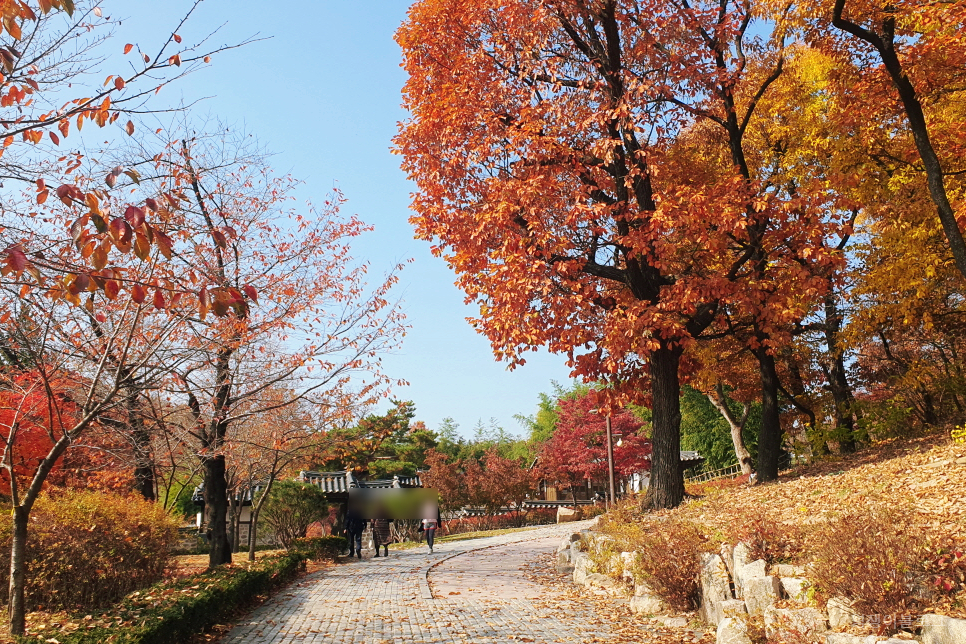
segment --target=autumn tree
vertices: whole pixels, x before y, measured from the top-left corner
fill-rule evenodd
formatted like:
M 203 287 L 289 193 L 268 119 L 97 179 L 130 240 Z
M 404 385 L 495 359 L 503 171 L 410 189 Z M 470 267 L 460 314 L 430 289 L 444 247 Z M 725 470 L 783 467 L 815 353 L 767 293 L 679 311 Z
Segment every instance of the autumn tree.
M 754 8 L 742 3 L 510 2 L 468 3 L 455 1 L 417 3 L 398 35 L 410 78 L 403 92 L 412 115 L 396 140 L 405 168 L 416 183 L 414 226 L 459 275 L 461 287 L 481 306 L 477 327 L 490 338 L 496 356 L 519 365 L 526 350 L 541 345 L 569 355 L 574 375 L 606 381 L 615 397 L 648 389 L 653 413 L 653 470 L 650 502 L 661 508 L 678 504 L 684 492 L 678 464 L 681 360 L 684 350 L 716 324 L 713 334 L 727 333 L 732 316 L 747 323 L 749 347 L 758 357 L 763 399 L 760 476 L 766 480 L 776 478 L 781 441 L 775 353 L 786 340 L 788 321 L 806 316 L 812 295 L 824 287 L 814 267 L 839 260 L 822 242 L 826 227 L 838 223 L 841 214 L 819 178 L 813 176 L 790 191 L 787 184 L 770 181 L 775 158 L 749 141 L 749 133 L 772 114 L 761 114 L 760 105 L 784 70 L 786 49 L 780 32 L 756 39 L 748 32 Z
M 212 52 L 180 45 L 181 37 L 172 32 L 152 54 L 138 50 L 138 60 L 126 74 L 112 74 L 95 88 L 84 88 L 85 74 L 103 73 L 91 63 L 100 44 L 112 42 L 100 36 L 102 10 L 95 4 L 53 1 L 40 3 L 36 12 L 26 2 L 4 2 L 0 51 L 4 72 L 0 83 L 2 119 L 6 125 L 2 162 L 19 170 L 11 176 L 30 180 L 37 190 L 25 200 L 11 193 L 3 208 L 0 318 L 7 349 L 26 358 L 36 378 L 28 383 L 7 372 L 8 402 L 46 396 L 46 412 L 14 405 L 3 449 L 9 463 L 17 461 L 19 421 L 27 414 L 45 413 L 46 451 L 23 486 L 17 484 L 17 475 L 9 469 L 13 514 L 9 608 L 11 633 L 24 633 L 24 548 L 27 540 L 30 511 L 47 478 L 64 453 L 101 418 L 113 414 L 132 374 L 149 381 L 158 376 L 156 354 L 182 314 L 166 305 L 178 296 L 157 274 L 170 252 L 170 241 L 159 205 L 166 197 L 156 192 L 133 202 L 116 182 L 117 174 L 79 153 L 56 149 L 87 122 L 101 128 L 120 123 L 128 135 L 136 129 L 131 115 L 145 108 L 145 100 L 170 81 L 206 63 Z M 60 383 L 72 383 L 71 399 L 62 398 Z M 125 45 L 125 53 L 134 52 L 134 45 Z
M 539 456 L 539 467 L 544 476 L 569 489 L 576 500 L 575 488 L 588 479 L 606 478 L 608 471 L 606 435 L 607 412 L 599 407 L 602 396 L 597 391 L 591 391 L 577 398 L 560 400 L 559 405 L 557 428 L 552 438 L 544 444 Z M 650 442 L 643 433 L 643 422 L 627 409 L 610 415 L 612 435 L 618 437 L 612 440 L 621 444 L 613 446 L 613 459 L 615 472 L 624 475 L 650 470 L 652 453 Z M 680 455 L 678 454 L 678 466 L 680 470 Z
M 960 208 L 961 170 L 964 148 L 959 132 L 964 122 L 962 112 L 953 107 L 961 98 L 966 52 L 966 13 L 960 3 L 927 4 L 905 1 L 884 3 L 863 1 L 837 0 L 819 12 L 807 3 L 787 14 L 787 21 L 804 32 L 810 41 L 832 53 L 842 64 L 858 71 L 857 82 L 839 82 L 834 89 L 848 99 L 854 113 L 878 125 L 897 125 L 904 141 L 911 144 L 911 152 L 920 162 L 905 169 L 924 182 L 951 255 L 961 276 L 966 276 L 966 247 L 956 213 Z
M 435 449 L 431 449 L 426 452 L 425 463 L 428 469 L 420 475 L 424 487 L 435 490 L 439 496 L 439 508 L 444 512 L 457 510 L 468 503 L 468 492 L 466 479 L 463 475 L 461 464 L 458 460 L 452 460 L 445 454 Z
M 166 278 L 193 295 L 198 306 L 170 347 L 177 359 L 164 386 L 168 397 L 186 402 L 190 415 L 185 426 L 168 426 L 192 446 L 203 467 L 206 524 L 210 533 L 210 565 L 214 567 L 231 560 L 227 529 L 226 441 L 233 423 L 288 405 L 304 403 L 331 410 L 346 410 L 376 399 L 388 382 L 378 368 L 378 354 L 394 344 L 402 327 L 402 314 L 387 298 L 397 276 L 393 271 L 371 289 L 366 284 L 366 265 L 352 262 L 349 242 L 370 229 L 356 218 L 339 215 L 342 198 L 337 194 L 306 212 L 290 206 L 295 180 L 275 175 L 253 144 L 240 143 L 247 137 L 196 136 L 169 141 L 164 152 L 151 159 L 157 178 L 140 182 L 176 195 L 168 213 L 172 233 L 171 260 Z M 290 394 L 282 399 L 265 396 L 269 390 L 282 388 Z

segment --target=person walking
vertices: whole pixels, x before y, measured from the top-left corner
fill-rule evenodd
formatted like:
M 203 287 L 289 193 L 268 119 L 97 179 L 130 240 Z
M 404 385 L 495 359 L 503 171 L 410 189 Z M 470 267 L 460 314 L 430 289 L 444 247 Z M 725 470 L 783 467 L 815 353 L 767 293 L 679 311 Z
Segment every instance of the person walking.
M 361 560 L 362 536 L 368 522 L 358 511 L 355 507 L 350 506 L 345 519 L 345 533 L 348 539 L 349 553 L 349 557 L 353 557 L 354 552 Z
M 390 519 L 383 514 L 376 518 L 372 518 L 372 532 L 375 551 L 375 557 L 379 557 L 379 550 L 380 546 L 384 546 L 384 557 L 388 557 L 388 546 L 391 542 Z
M 428 504 L 425 510 L 424 518 L 421 521 L 421 528 L 425 536 L 430 555 L 433 552 L 435 532 L 440 526 L 440 518 L 438 508 L 435 508 L 432 504 Z

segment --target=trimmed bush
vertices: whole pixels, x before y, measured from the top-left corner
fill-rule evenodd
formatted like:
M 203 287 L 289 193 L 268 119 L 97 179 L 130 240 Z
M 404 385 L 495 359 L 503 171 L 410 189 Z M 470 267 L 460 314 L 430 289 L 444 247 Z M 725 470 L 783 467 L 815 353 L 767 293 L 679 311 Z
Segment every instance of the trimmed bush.
M 304 538 L 310 525 L 323 520 L 329 515 L 329 506 L 324 493 L 315 486 L 294 481 L 278 481 L 272 487 L 269 498 L 262 513 L 265 521 L 284 548 L 289 549 L 296 539 Z
M 333 560 L 342 552 L 348 549 L 348 539 L 338 536 L 324 536 L 296 540 L 292 546 L 292 551 L 302 552 L 310 559 L 314 561 L 327 560 Z
M 160 583 L 144 591 L 133 593 L 112 610 L 82 618 L 78 617 L 62 630 L 49 629 L 20 639 L 23 643 L 55 639 L 62 644 L 179 644 L 232 616 L 238 609 L 249 604 L 260 595 L 267 594 L 290 580 L 305 567 L 306 553 L 293 551 L 282 556 L 248 564 L 235 564 L 176 581 Z M 70 625 L 78 628 L 70 631 Z
M 132 497 L 105 492 L 83 491 L 59 491 L 39 497 L 31 513 L 26 556 L 26 604 L 29 611 L 42 607 L 47 610 L 103 607 L 114 603 L 132 591 L 149 586 L 162 578 L 170 549 L 178 542 L 177 523 L 160 505 Z M 5 512 L 0 519 L 0 541 L 5 558 L 9 561 L 11 530 L 11 516 Z M 7 602 L 9 578 L 9 566 L 0 566 L 0 601 Z

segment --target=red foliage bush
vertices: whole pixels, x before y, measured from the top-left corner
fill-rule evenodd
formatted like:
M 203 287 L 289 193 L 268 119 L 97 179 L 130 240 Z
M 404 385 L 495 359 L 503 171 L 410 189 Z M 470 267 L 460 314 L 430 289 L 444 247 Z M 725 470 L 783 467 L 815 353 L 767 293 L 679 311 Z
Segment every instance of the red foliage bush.
M 700 590 L 698 582 L 700 554 L 710 550 L 709 541 L 695 524 L 681 519 L 669 519 L 653 523 L 634 545 L 634 550 L 639 553 L 635 572 L 655 594 L 662 598 L 672 609 L 683 612 L 694 610 L 700 602 Z
M 805 550 L 805 539 L 800 527 L 787 525 L 776 521 L 764 513 L 750 516 L 743 522 L 735 526 L 730 539 L 732 543 L 743 542 L 749 546 L 752 560 L 763 559 L 768 564 L 797 562 L 803 557 Z
M 158 504 L 131 497 L 101 492 L 77 491 L 61 491 L 55 494 L 41 495 L 32 511 L 26 557 L 26 600 L 28 608 L 60 609 L 93 608 L 110 605 L 130 592 L 149 586 L 162 578 L 170 549 L 177 541 L 177 522 Z M 11 529 L 11 517 L 7 512 L 0 521 L 0 552 L 9 560 Z M 0 566 L 0 601 L 7 601 L 10 567 Z
M 923 562 L 927 553 L 921 535 L 905 526 L 895 512 L 888 508 L 877 511 L 854 512 L 821 527 L 815 536 L 812 555 L 814 559 L 810 574 L 818 590 L 827 596 L 843 596 L 855 600 L 857 611 L 866 614 L 905 614 L 920 604 L 926 578 Z
M 511 528 L 530 525 L 542 525 L 556 522 L 556 510 L 552 508 L 536 508 L 523 513 L 513 512 L 492 516 L 473 516 L 444 520 L 438 533 L 439 536 L 481 531 Z

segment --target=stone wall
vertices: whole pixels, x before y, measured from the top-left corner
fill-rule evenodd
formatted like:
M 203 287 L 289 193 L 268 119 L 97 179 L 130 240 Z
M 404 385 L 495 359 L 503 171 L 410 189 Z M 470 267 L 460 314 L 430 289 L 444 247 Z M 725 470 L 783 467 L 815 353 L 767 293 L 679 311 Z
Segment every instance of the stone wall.
M 751 620 L 763 622 L 767 641 L 791 641 L 815 644 L 907 644 L 912 640 L 873 635 L 856 635 L 845 632 L 860 617 L 852 608 L 853 602 L 841 597 L 831 598 L 823 608 L 817 605 L 809 590 L 807 567 L 784 565 L 768 566 L 764 560 L 752 560 L 747 544 L 739 543 L 733 547 L 725 544 L 717 554 L 709 553 L 701 555 L 699 579 L 701 594 L 700 616 L 716 634 L 716 644 L 753 644 L 748 632 Z M 556 566 L 558 572 L 571 575 L 575 584 L 583 585 L 592 592 L 626 598 L 633 612 L 648 615 L 668 614 L 667 606 L 643 581 L 634 577 L 635 559 L 639 553 L 617 551 L 611 538 L 587 529 L 567 536 L 558 546 Z M 966 644 L 966 620 L 931 614 L 923 616 L 914 641 L 924 644 Z

